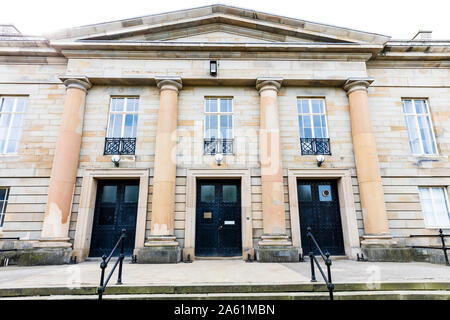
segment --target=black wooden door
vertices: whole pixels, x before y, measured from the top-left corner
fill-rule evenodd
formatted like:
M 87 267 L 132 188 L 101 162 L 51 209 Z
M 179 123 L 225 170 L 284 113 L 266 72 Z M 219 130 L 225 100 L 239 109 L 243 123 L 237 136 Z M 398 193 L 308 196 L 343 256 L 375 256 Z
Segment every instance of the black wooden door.
M 305 255 L 310 251 L 309 246 L 309 241 L 307 237 L 307 228 L 311 226 L 312 232 L 323 252 L 327 251 L 333 255 L 345 255 L 340 213 L 337 186 L 336 181 L 316 180 L 312 181 L 302 180 L 298 180 L 297 185 L 300 219 L 300 225 L 302 248 Z
M 94 257 L 98 257 L 104 254 L 109 255 L 121 234 L 121 229 L 126 229 L 126 233 L 127 237 L 124 244 L 125 248 L 125 254 L 128 255 L 132 254 L 134 247 L 139 189 L 138 180 L 103 180 L 98 182 L 98 186 L 97 193 L 93 227 L 89 256 Z M 119 251 L 117 249 L 115 255 L 118 255 Z
M 241 218 L 241 201 L 240 180 L 197 180 L 197 187 L 196 216 L 196 239 L 195 252 L 196 256 L 240 256 L 242 253 Z

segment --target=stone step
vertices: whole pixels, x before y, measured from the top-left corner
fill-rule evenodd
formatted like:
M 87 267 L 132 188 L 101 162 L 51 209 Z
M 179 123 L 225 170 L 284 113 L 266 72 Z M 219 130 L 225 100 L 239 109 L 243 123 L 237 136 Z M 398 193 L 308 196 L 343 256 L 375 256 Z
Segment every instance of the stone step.
M 104 294 L 103 300 L 235 300 L 329 300 L 329 296 L 327 292 L 281 292 L 279 293 L 221 293 L 199 294 Z M 450 291 L 425 291 L 365 291 L 337 292 L 333 295 L 335 300 L 450 300 Z M 95 300 L 99 298 L 95 295 L 62 295 L 40 296 L 12 297 L 0 298 L 0 300 L 14 300 L 18 299 L 23 300 Z
M 282 294 L 290 293 L 309 294 L 314 293 L 327 295 L 327 289 L 325 284 L 317 283 L 294 283 L 292 284 L 204 284 L 180 285 L 146 285 L 138 286 L 116 285 L 109 285 L 106 289 L 106 295 L 190 295 L 201 294 L 205 295 L 216 294 Z M 431 292 L 450 291 L 450 282 L 385 282 L 381 283 L 335 283 L 335 293 L 368 292 L 391 292 L 395 291 L 422 292 Z M 22 297 L 45 296 L 84 296 L 97 294 L 97 286 L 92 286 L 71 287 L 38 287 L 16 288 L 0 288 L 0 297 Z

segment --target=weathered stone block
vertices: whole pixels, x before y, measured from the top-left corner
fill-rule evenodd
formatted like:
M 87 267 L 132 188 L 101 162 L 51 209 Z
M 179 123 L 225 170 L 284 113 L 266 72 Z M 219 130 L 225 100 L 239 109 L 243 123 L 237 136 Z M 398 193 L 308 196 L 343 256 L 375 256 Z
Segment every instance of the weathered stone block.
M 41 248 L 37 249 L 27 249 L 14 251 L 0 252 L 0 262 L 7 258 L 9 259 L 9 265 L 31 266 L 38 265 L 54 265 L 69 264 L 72 251 L 72 248 Z
M 299 262 L 299 254 L 298 250 L 294 247 L 280 246 L 259 246 L 256 250 L 256 256 L 258 262 Z
M 137 256 L 137 263 L 146 264 L 154 263 L 156 264 L 173 263 L 177 263 L 181 261 L 181 248 L 177 246 L 172 247 L 164 246 L 159 247 L 147 247 L 139 249 Z

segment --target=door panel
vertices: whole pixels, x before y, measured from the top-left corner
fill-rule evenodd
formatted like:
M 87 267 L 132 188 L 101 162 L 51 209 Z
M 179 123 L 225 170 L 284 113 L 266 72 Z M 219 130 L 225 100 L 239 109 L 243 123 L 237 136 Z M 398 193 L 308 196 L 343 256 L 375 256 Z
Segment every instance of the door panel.
M 196 218 L 196 247 L 195 252 L 197 256 L 237 256 L 242 254 L 241 227 L 241 205 L 240 180 L 197 180 L 197 187 Z
M 315 180 L 311 181 L 298 179 L 297 187 L 299 206 L 301 239 L 303 252 L 307 255 L 310 250 L 307 235 L 307 228 L 311 226 L 312 232 L 323 252 L 327 251 L 333 255 L 345 255 L 339 204 L 337 189 L 337 185 L 335 180 Z
M 137 180 L 104 180 L 98 182 L 95 212 L 94 213 L 94 220 L 89 257 L 98 257 L 104 254 L 108 255 L 111 251 L 119 238 L 121 234 L 121 229 L 126 229 L 126 233 L 127 237 L 124 244 L 125 254 L 130 255 L 133 251 L 135 238 L 139 187 Z M 116 250 L 115 255 L 119 255 L 119 250 Z

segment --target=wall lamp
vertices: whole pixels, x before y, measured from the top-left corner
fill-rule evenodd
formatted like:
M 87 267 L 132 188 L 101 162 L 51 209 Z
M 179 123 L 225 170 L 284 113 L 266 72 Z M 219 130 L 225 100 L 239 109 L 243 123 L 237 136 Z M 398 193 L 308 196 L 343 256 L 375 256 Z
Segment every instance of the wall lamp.
M 316 158 L 318 167 L 320 167 L 325 160 L 324 156 L 322 155 L 318 155 Z
M 119 167 L 120 157 L 119 155 L 114 155 L 111 157 L 111 161 L 114 163 L 115 167 Z
M 217 76 L 218 68 L 218 62 L 215 60 L 211 60 L 210 63 L 210 75 L 213 76 Z
M 224 157 L 222 153 L 216 153 L 215 155 L 215 159 L 217 163 L 218 167 L 219 165 L 220 167 L 222 162 Z

